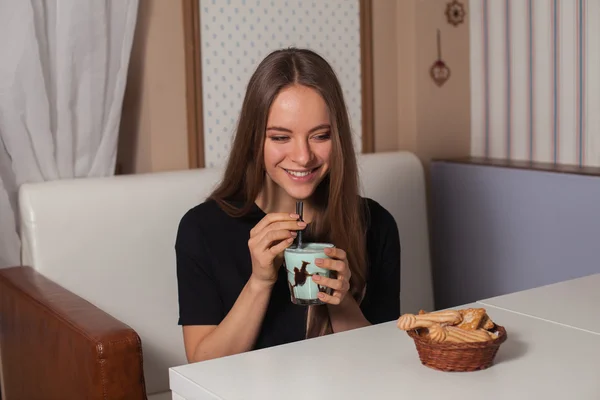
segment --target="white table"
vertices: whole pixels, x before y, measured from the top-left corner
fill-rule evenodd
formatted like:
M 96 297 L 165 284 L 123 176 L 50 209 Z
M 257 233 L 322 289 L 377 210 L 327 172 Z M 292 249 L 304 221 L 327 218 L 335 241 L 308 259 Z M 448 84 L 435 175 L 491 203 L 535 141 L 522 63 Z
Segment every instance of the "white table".
M 281 346 L 178 367 L 170 368 L 170 386 L 175 395 L 174 399 L 276 400 L 315 399 L 462 399 L 470 398 L 501 399 L 573 399 L 584 400 L 600 398 L 600 371 L 597 364 L 600 359 L 600 336 L 538 319 L 499 309 L 493 309 L 488 311 L 492 318 L 507 329 L 508 339 L 500 348 L 495 365 L 484 371 L 459 373 L 440 372 L 426 367 L 420 363 L 413 341 L 392 322 Z M 480 306 L 474 303 L 459 308 Z
M 579 329 L 600 335 L 600 274 L 592 275 L 532 289 L 478 301 L 483 307 L 493 307 L 514 312 Z

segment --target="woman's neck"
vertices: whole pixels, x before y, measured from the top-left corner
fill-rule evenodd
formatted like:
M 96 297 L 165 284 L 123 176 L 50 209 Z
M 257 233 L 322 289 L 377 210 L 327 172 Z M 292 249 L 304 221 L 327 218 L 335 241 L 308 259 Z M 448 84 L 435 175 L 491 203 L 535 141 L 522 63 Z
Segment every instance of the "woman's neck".
M 256 205 L 267 214 L 272 213 L 277 213 L 281 212 L 294 213 L 296 209 L 296 200 L 290 196 L 281 188 L 273 182 L 267 177 L 265 184 L 255 201 Z M 303 206 L 303 220 L 309 223 L 312 219 L 312 208 L 309 200 L 305 200 Z

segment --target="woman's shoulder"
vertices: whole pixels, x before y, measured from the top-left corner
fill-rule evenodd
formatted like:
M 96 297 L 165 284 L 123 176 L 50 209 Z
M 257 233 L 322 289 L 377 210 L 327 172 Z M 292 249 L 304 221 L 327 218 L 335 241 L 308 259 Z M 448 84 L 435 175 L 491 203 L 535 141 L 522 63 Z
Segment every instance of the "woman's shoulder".
M 217 235 L 221 232 L 226 233 L 233 234 L 236 230 L 245 229 L 242 225 L 247 222 L 260 217 L 259 213 L 253 209 L 247 214 L 241 217 L 234 217 L 227 211 L 215 200 L 210 198 L 188 210 L 182 217 L 179 223 L 179 235 L 197 235 L 209 230 L 211 235 Z M 235 209 L 242 209 L 245 202 L 234 200 L 228 200 L 227 204 Z
M 184 213 L 179 222 L 178 231 L 178 237 L 196 237 L 201 234 L 206 230 L 210 228 L 212 233 L 219 230 L 213 228 L 222 226 L 231 218 L 219 205 L 214 199 L 208 199 L 194 206 Z
M 367 220 L 367 227 L 369 228 L 373 226 L 388 226 L 391 224 L 397 224 L 392 214 L 383 206 L 375 200 L 367 197 L 361 197 L 362 202 Z
M 215 222 L 219 219 L 223 218 L 226 214 L 214 199 L 208 199 L 196 205 L 187 211 L 182 217 L 180 223 L 182 225 L 196 225 L 200 224 L 204 225 L 213 222 Z

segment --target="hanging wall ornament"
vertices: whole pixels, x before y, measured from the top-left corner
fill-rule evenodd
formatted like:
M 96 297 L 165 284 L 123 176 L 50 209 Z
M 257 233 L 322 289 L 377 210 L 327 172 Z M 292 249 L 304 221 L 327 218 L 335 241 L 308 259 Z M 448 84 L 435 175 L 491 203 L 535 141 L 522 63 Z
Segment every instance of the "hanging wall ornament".
M 447 4 L 445 14 L 447 18 L 448 23 L 454 26 L 458 26 L 460 24 L 464 22 L 465 17 L 466 13 L 464 7 L 464 5 L 457 0 L 453 0 L 453 1 Z
M 440 87 L 450 78 L 451 72 L 449 68 L 441 58 L 441 40 L 440 31 L 438 28 L 437 33 L 437 60 L 430 69 L 430 75 L 436 85 Z

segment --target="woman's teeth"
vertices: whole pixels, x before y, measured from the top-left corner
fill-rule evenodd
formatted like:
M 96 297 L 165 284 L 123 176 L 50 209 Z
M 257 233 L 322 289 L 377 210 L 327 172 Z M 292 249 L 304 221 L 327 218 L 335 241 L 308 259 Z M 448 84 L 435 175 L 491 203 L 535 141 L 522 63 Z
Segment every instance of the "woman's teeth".
M 310 174 L 313 171 L 302 171 L 304 172 L 293 171 L 287 170 L 287 172 L 291 175 L 298 177 L 304 177 Z

